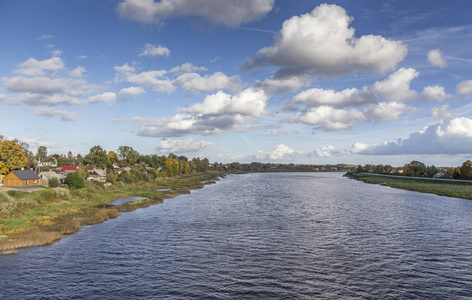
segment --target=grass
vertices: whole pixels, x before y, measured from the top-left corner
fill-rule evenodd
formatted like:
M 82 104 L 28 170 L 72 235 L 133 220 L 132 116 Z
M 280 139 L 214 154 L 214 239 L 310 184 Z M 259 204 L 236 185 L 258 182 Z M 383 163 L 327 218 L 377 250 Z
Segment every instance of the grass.
M 131 211 L 139 208 L 161 203 L 166 199 L 175 197 L 181 194 L 189 193 L 193 189 L 200 189 L 206 184 L 214 183 L 216 178 L 223 174 L 220 172 L 207 172 L 166 179 L 159 178 L 153 181 L 130 184 L 117 184 L 107 188 L 92 185 L 82 189 L 70 192 L 71 199 L 66 200 L 51 196 L 50 190 L 36 191 L 27 195 L 35 200 L 35 205 L 30 207 L 23 207 L 9 216 L 0 215 L 0 254 L 16 253 L 17 249 L 27 247 L 50 244 L 67 234 L 73 234 L 84 225 L 96 224 L 118 216 L 122 212 Z M 137 196 L 147 198 L 120 205 L 106 205 L 118 198 L 128 197 Z M 156 190 L 170 187 L 171 191 L 160 192 Z M 18 193 L 14 196 L 24 197 L 23 193 Z
M 438 195 L 472 200 L 472 183 L 434 180 L 424 180 L 412 179 L 407 177 L 393 176 L 389 177 L 385 176 L 377 176 L 368 174 L 354 173 L 348 172 L 345 176 L 367 183 L 374 184 L 378 184 L 395 188 L 425 193 L 429 193 Z

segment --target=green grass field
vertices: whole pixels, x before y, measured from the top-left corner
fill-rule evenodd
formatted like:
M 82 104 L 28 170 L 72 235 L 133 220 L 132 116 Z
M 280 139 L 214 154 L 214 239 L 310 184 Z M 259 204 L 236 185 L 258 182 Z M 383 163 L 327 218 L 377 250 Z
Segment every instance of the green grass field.
M 372 184 L 378 184 L 400 189 L 415 191 L 426 193 L 436 194 L 442 196 L 447 196 L 472 200 L 472 180 L 470 183 L 462 182 L 445 181 L 435 180 L 428 180 L 414 179 L 406 177 L 394 176 L 378 176 L 374 175 L 349 172 L 344 175 L 347 177 Z

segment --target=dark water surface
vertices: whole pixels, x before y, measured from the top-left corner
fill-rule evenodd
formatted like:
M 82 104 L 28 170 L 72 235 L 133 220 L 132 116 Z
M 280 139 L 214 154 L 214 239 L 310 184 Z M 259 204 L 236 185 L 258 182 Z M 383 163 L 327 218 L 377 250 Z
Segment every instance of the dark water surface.
M 215 184 L 166 201 L 162 204 L 130 212 L 101 224 L 85 227 L 77 233 L 49 246 L 20 250 L 17 255 L 0 256 L 0 299 L 71 299 L 76 298 L 99 299 L 316 299 L 324 298 L 337 299 L 472 299 L 472 201 L 429 195 L 366 184 L 345 178 L 340 173 L 273 173 L 229 176 Z

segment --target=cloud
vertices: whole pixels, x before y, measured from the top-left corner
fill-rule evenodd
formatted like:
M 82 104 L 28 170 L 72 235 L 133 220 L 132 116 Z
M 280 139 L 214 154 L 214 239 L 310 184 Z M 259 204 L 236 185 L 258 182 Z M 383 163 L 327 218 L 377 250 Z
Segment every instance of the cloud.
M 64 93 L 69 86 L 69 82 L 61 78 L 57 78 L 55 79 L 47 77 L 37 77 L 33 78 L 21 76 L 15 76 L 17 77 L 8 78 L 4 77 L 0 79 L 5 83 L 5 87 L 8 91 L 12 92 L 27 93 L 25 92 L 44 94 Z
M 465 96 L 472 96 L 472 80 L 467 80 L 459 83 L 456 88 L 457 93 L 458 93 Z
M 39 37 L 35 39 L 39 40 L 43 40 L 50 39 L 54 38 L 54 35 L 42 35 Z
M 34 115 L 49 117 L 53 117 L 58 116 L 60 117 L 62 121 L 73 121 L 77 120 L 77 118 L 76 113 L 62 110 L 56 110 L 52 108 L 48 107 L 27 107 L 27 109 L 31 111 Z
M 213 145 L 213 142 L 206 141 L 200 140 L 202 141 L 195 141 L 192 139 L 166 139 L 161 141 L 156 150 L 161 153 L 185 153 L 198 152 L 203 150 Z
M 429 50 L 427 57 L 428 62 L 432 65 L 440 68 L 444 68 L 447 66 L 447 62 L 442 56 L 443 52 L 439 49 L 435 49 L 430 51 Z
M 149 43 L 148 42 L 145 46 L 145 49 L 138 55 L 141 56 L 147 56 L 151 57 L 160 56 L 167 56 L 167 58 L 170 54 L 170 50 L 167 48 L 163 46 L 159 45 L 157 47 Z
M 261 18 L 274 7 L 274 0 L 228 0 L 224 1 L 216 0 L 163 0 L 159 1 L 147 0 L 126 0 L 118 4 L 116 10 L 121 18 L 127 19 L 144 23 L 159 23 L 165 19 L 180 16 L 197 16 L 202 17 L 215 24 L 222 24 L 229 27 L 237 27 L 242 23 L 246 23 Z
M 82 77 L 83 73 L 87 72 L 85 71 L 87 70 L 83 67 L 80 66 L 74 69 L 75 70 L 70 71 L 70 76 L 79 78 Z
M 119 95 L 127 95 L 138 96 L 146 92 L 145 91 L 142 87 L 140 87 L 133 86 L 128 88 L 123 88 L 119 93 Z
M 80 60 L 84 60 L 88 58 L 88 56 L 84 55 L 78 55 L 80 56 L 75 56 Z
M 288 159 L 293 158 L 293 155 L 297 153 L 291 148 L 285 145 L 281 144 L 280 144 L 276 146 L 276 148 L 268 152 L 258 151 L 255 155 L 257 159 L 268 159 L 275 160 Z
M 296 95 L 292 99 L 292 103 L 300 104 L 301 103 L 307 104 L 308 107 L 326 106 L 327 105 L 335 107 L 357 106 L 361 106 L 372 103 L 377 103 L 376 99 L 370 92 L 366 87 L 362 91 L 355 88 L 348 89 L 338 92 L 333 91 L 335 90 L 328 90 L 313 88 L 304 91 Z
M 268 94 L 273 95 L 277 95 L 294 92 L 298 91 L 301 87 L 306 86 L 311 82 L 306 76 L 291 76 L 293 77 L 281 78 L 275 78 L 273 77 L 265 79 L 263 82 L 257 81 L 253 84 L 253 88 L 262 89 Z
M 202 76 L 197 73 L 184 73 L 176 78 L 172 78 L 169 73 L 175 74 L 188 69 L 197 69 L 202 70 L 203 67 L 195 67 L 188 63 L 172 69 L 168 72 L 165 70 L 144 71 L 138 74 L 135 67 L 127 64 L 120 66 L 115 66 L 115 81 L 126 81 L 130 83 L 146 87 L 150 87 L 159 92 L 166 93 L 172 93 L 177 87 L 181 87 L 193 93 L 205 93 L 210 91 L 228 89 L 235 91 L 240 90 L 241 86 L 240 80 L 238 75 L 229 77 L 221 72 L 217 72 Z
M 29 76 L 44 76 L 46 75 L 45 71 L 56 71 L 60 70 L 64 68 L 64 64 L 61 58 L 57 56 L 53 56 L 52 58 L 40 61 L 33 58 L 30 58 L 26 61 L 20 64 L 20 68 L 13 71 L 18 74 Z
M 377 123 L 386 121 L 390 121 L 399 119 L 404 113 L 416 111 L 417 110 L 405 104 L 393 101 L 394 102 L 383 102 L 376 105 L 368 107 L 365 112 L 369 116 Z
M 454 119 L 455 117 L 451 114 L 450 110 L 450 106 L 446 104 L 445 104 L 440 107 L 433 107 L 431 110 L 431 116 L 440 118 L 441 119 Z
M 192 63 L 187 62 L 179 66 L 175 67 L 168 71 L 171 73 L 185 73 L 203 71 L 207 71 L 207 68 L 205 67 L 197 67 L 192 64 Z
M 112 92 L 106 92 L 101 94 L 89 97 L 88 100 L 89 103 L 114 103 L 116 99 L 116 94 Z
M 265 108 L 268 98 L 263 91 L 259 91 L 249 88 L 233 96 L 220 91 L 215 94 L 206 96 L 203 102 L 195 104 L 184 110 L 191 113 L 221 115 L 230 114 L 237 114 L 242 116 L 259 117 L 265 112 Z
M 366 122 L 370 121 L 369 117 L 364 112 L 354 109 L 338 109 L 328 106 L 320 106 L 307 109 L 306 111 L 297 112 L 296 115 L 289 119 L 289 122 L 296 123 L 303 123 L 309 125 L 314 125 L 326 131 L 334 131 L 349 130 L 356 124 L 360 122 Z
M 174 80 L 173 83 L 174 86 L 181 86 L 185 89 L 191 92 L 196 93 L 202 93 L 211 91 L 216 90 L 226 89 L 237 90 L 240 88 L 240 83 L 239 76 L 235 75 L 230 77 L 221 72 L 216 72 L 210 75 L 201 76 L 200 74 L 196 73 L 186 73 L 181 75 Z
M 313 154 L 318 157 L 330 157 L 333 155 L 340 153 L 340 151 L 334 150 L 334 147 L 330 145 L 328 146 L 323 146 L 319 148 L 314 150 Z
M 381 36 L 365 35 L 358 38 L 354 36 L 355 30 L 349 26 L 352 20 L 341 6 L 322 4 L 309 13 L 292 17 L 284 22 L 281 29 L 275 37 L 274 45 L 260 49 L 257 53 L 259 57 L 248 61 L 242 66 L 242 70 L 248 70 L 258 66 L 273 65 L 280 67 L 275 76 L 282 77 L 304 74 L 317 75 L 333 78 L 358 71 L 367 72 L 378 72 L 383 73 L 395 69 L 398 63 L 403 60 L 407 53 L 407 47 L 400 41 L 392 41 Z
M 390 100 L 397 101 L 415 100 L 418 96 L 416 91 L 410 89 L 410 84 L 412 80 L 416 78 L 420 74 L 415 69 L 411 68 L 401 68 L 395 72 L 390 75 L 382 81 L 375 82 L 371 89 L 374 94 L 379 97 Z
M 448 94 L 446 94 L 444 87 L 441 87 L 436 85 L 434 86 L 428 86 L 423 88 L 422 93 L 423 99 L 427 101 L 431 100 L 435 100 L 442 101 L 446 99 L 451 98 L 452 96 Z
M 361 143 L 357 143 L 352 146 L 351 152 L 356 154 L 371 155 L 389 155 L 412 154 L 470 154 L 472 147 L 472 119 L 462 117 L 444 121 L 438 123 L 425 128 L 424 130 L 410 134 L 409 138 L 405 139 L 399 139 L 395 142 L 386 142 L 376 145 L 370 145 Z
M 203 102 L 192 105 L 186 109 L 172 117 L 166 118 L 146 120 L 142 119 L 135 119 L 140 122 L 138 135 L 142 136 L 161 137 L 180 137 L 193 134 L 206 135 L 216 134 L 224 132 L 247 131 L 247 126 L 243 124 L 260 116 L 266 112 L 264 111 L 268 97 L 263 91 L 256 91 L 252 89 L 247 89 L 233 96 L 220 91 L 216 94 L 208 95 Z

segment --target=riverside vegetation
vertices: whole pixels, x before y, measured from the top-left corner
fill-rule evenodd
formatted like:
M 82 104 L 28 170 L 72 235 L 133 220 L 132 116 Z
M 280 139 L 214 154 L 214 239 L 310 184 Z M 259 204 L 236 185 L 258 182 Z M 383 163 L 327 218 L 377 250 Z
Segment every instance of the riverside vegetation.
M 395 188 L 426 193 L 436 194 L 436 195 L 453 197 L 472 200 L 472 183 L 465 182 L 430 180 L 425 180 L 409 178 L 404 176 L 380 176 L 356 172 L 348 172 L 344 176 L 367 183 L 374 184 L 378 184 Z
M 125 184 L 121 182 L 109 187 L 96 184 L 89 184 L 82 189 L 51 188 L 33 192 L 16 191 L 0 192 L 0 254 L 15 253 L 20 248 L 50 244 L 67 234 L 74 233 L 84 225 L 99 223 L 118 216 L 122 212 L 129 211 L 155 204 L 162 203 L 164 199 L 176 197 L 181 194 L 190 193 L 190 190 L 202 188 L 205 184 L 214 183 L 214 180 L 223 175 L 222 172 L 205 172 L 170 178 L 159 178 L 149 181 L 140 181 L 133 183 Z M 144 199 L 115 206 L 105 204 L 119 198 L 131 196 L 139 196 L 147 199 Z M 157 191 L 165 188 L 171 191 Z

